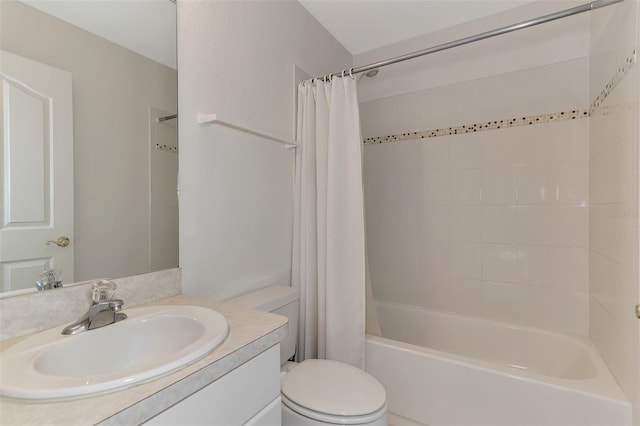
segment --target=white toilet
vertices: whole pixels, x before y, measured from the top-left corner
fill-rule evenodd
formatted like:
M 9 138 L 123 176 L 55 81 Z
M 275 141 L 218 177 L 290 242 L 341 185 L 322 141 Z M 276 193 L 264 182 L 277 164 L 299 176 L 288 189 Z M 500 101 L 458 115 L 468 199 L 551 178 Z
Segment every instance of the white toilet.
M 298 325 L 298 289 L 286 286 L 271 286 L 228 300 L 226 302 L 250 308 L 282 315 L 289 319 L 289 329 L 287 337 L 281 342 L 281 369 L 283 377 L 281 389 L 283 426 L 313 426 L 333 424 L 348 425 L 388 426 L 386 392 L 377 380 L 362 370 L 343 363 L 326 360 L 306 360 L 299 364 L 287 362 L 295 353 Z

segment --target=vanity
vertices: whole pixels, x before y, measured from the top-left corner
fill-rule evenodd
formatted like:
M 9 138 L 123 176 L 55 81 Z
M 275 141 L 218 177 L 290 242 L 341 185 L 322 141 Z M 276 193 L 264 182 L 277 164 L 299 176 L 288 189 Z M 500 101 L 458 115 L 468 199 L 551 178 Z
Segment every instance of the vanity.
M 117 277 L 117 297 L 123 300 L 122 313 L 139 306 L 192 305 L 213 309 L 225 317 L 230 331 L 222 343 L 208 354 L 179 369 L 117 391 L 76 398 L 35 401 L 0 397 L 0 425 L 182 424 L 280 424 L 279 342 L 286 333 L 286 318 L 182 295 L 179 265 L 177 174 L 178 163 L 176 39 L 176 2 L 147 2 L 144 8 L 137 2 L 112 2 L 100 12 L 100 23 L 118 33 L 130 33 L 152 42 L 133 40 L 131 45 L 93 27 L 78 13 L 64 13 L 72 6 L 42 1 L 40 7 L 16 1 L 0 1 L 0 16 L 2 65 L 3 99 L 21 101 L 4 105 L 16 117 L 23 113 L 25 126 L 12 126 L 12 132 L 3 132 L 3 145 L 27 150 L 25 155 L 13 155 L 4 161 L 21 174 L 12 177 L 11 182 L 0 182 L 13 203 L 10 218 L 19 225 L 0 227 L 0 264 L 10 264 L 0 276 L 0 351 L 26 341 L 33 333 L 72 326 L 69 331 L 85 326 L 77 320 L 86 313 L 90 302 L 87 278 Z M 64 281 L 64 287 L 35 293 L 39 272 L 63 270 L 54 282 Z M 160 57 L 134 47 L 146 45 L 163 48 Z M 69 355 L 64 367 L 74 371 L 74 351 L 63 352 Z M 23 144 L 25 135 L 48 144 Z M 49 359 L 56 372 L 60 352 Z M 122 31 L 122 25 L 131 25 L 131 31 Z M 24 232 L 43 232 L 36 237 Z
M 286 335 L 287 319 L 281 316 L 250 310 L 244 308 L 183 295 L 177 295 L 151 302 L 140 306 L 179 305 L 190 305 L 212 309 L 223 315 L 228 324 L 229 330 L 225 340 L 211 352 L 198 360 L 178 370 L 130 387 L 115 391 L 76 399 L 37 401 L 0 398 L 0 424 L 15 425 L 48 424 L 71 425 L 130 425 L 137 424 L 160 425 L 193 424 L 226 425 L 242 424 L 263 425 L 280 424 L 280 375 L 279 342 Z M 0 341 L 2 351 L 29 337 L 28 335 Z

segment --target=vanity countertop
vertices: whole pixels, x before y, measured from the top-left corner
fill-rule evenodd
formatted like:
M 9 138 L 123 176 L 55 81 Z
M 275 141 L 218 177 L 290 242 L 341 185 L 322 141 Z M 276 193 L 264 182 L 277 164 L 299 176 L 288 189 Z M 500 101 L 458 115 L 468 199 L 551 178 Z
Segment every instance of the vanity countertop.
M 76 425 L 130 425 L 142 423 L 224 375 L 279 342 L 286 334 L 287 319 L 281 316 L 247 309 L 229 304 L 214 302 L 194 297 L 181 295 L 159 300 L 142 306 L 187 304 L 206 307 L 216 310 L 226 318 L 230 329 L 227 337 L 223 343 L 202 359 L 179 370 L 144 383 L 110 393 L 70 400 L 39 402 L 35 401 L 31 402 L 0 398 L 0 424 L 9 426 L 54 424 L 67 426 Z M 1 341 L 3 350 L 28 336 Z

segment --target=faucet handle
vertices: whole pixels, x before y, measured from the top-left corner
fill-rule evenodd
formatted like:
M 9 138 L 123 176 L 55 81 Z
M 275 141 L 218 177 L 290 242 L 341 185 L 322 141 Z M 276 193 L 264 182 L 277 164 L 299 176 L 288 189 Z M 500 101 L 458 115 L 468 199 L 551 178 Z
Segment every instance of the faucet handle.
M 115 293 L 117 289 L 117 285 L 111 281 L 105 280 L 100 280 L 95 282 L 91 286 L 92 296 L 92 300 L 94 304 L 111 299 Z

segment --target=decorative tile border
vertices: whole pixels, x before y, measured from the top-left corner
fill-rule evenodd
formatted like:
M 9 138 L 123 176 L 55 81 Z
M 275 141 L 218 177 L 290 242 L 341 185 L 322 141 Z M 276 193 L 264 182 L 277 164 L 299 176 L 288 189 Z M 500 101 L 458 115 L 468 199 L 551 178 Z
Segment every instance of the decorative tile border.
M 634 49 L 631 56 L 627 57 L 623 66 L 618 69 L 613 77 L 605 86 L 605 87 L 591 104 L 589 112 L 592 114 L 612 92 L 617 85 L 637 61 L 636 50 Z
M 157 150 L 169 152 L 178 154 L 178 148 L 177 146 L 165 145 L 161 145 L 156 143 L 155 148 Z
M 364 139 L 364 144 L 375 144 L 395 142 L 403 140 L 432 138 L 435 137 L 478 132 L 483 131 L 531 125 L 589 117 L 589 111 L 585 109 L 577 109 L 575 110 L 558 112 L 540 115 L 529 116 L 468 124 L 460 126 L 451 127 L 420 131 Z
M 588 117 L 594 113 L 615 88 L 637 61 L 637 51 L 634 49 L 631 55 L 627 57 L 624 64 L 617 70 L 615 74 L 605 87 L 591 104 L 589 109 L 580 109 L 540 115 L 530 116 L 477 123 L 473 123 L 460 126 L 451 127 L 411 132 L 393 135 L 367 138 L 362 142 L 366 145 L 371 144 L 389 143 L 403 140 L 422 139 L 483 131 L 522 126 L 539 124 Z M 605 115 L 611 111 L 604 111 Z

